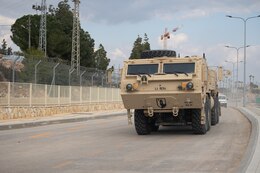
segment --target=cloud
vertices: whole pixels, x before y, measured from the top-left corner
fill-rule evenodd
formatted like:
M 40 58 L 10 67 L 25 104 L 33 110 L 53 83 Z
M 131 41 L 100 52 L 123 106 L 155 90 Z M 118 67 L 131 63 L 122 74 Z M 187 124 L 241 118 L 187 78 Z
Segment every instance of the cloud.
M 206 11 L 201 9 L 194 9 L 196 10 L 192 10 L 188 13 L 183 14 L 180 18 L 183 19 L 189 19 L 194 18 L 203 17 L 209 14 L 210 13 Z
M 81 11 L 81 16 L 88 16 L 87 19 L 96 22 L 104 22 L 110 24 L 116 24 L 128 22 L 129 23 L 136 23 L 148 20 L 158 19 L 167 21 L 178 17 L 179 19 L 196 18 L 206 16 L 215 13 L 223 12 L 226 13 L 248 13 L 254 11 L 259 11 L 260 1 L 256 0 L 251 0 L 247 1 L 241 0 L 231 0 L 227 1 L 211 0 L 200 0 L 200 3 L 196 0 L 163 0 L 165 1 L 153 0 L 151 3 L 151 0 L 110 0 L 108 4 L 106 0 L 97 0 L 95 1 L 81 2 Z
M 126 58 L 127 57 L 123 51 L 121 49 L 117 48 L 115 50 L 111 52 L 112 57 L 110 58 L 114 60 L 120 58 Z
M 15 19 L 13 18 L 8 17 L 1 15 L 0 16 L 0 25 L 12 25 L 15 21 Z
M 118 66 L 122 67 L 123 63 L 124 60 L 128 59 L 129 56 L 126 56 L 130 54 L 129 51 L 130 53 L 130 49 L 126 47 L 121 49 L 119 48 L 117 48 L 109 52 L 111 53 L 108 53 L 108 59 L 109 57 L 111 61 L 110 62 L 110 66 L 113 66 L 117 68 L 117 66 Z

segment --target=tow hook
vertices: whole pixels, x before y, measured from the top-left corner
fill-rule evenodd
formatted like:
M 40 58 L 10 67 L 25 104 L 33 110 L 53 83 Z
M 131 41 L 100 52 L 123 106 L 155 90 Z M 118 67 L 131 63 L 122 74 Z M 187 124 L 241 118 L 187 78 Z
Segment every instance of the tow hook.
M 128 125 L 132 125 L 133 123 L 132 122 L 132 118 L 131 120 L 132 116 L 130 109 L 127 109 L 128 121 Z
M 179 108 L 177 107 L 173 107 L 172 112 L 174 117 L 177 117 L 178 116 Z
M 148 113 L 149 118 L 150 117 L 153 117 L 154 112 L 153 107 L 148 107 L 148 111 L 147 109 Z

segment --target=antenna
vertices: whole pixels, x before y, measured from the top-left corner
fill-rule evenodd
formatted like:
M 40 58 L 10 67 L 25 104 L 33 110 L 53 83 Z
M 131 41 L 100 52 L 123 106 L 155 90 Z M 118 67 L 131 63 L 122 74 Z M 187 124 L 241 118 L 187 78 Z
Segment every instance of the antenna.
M 79 12 L 79 8 L 80 0 L 71 0 L 74 2 L 73 17 L 73 24 L 72 41 L 72 45 L 71 62 L 71 70 L 76 69 L 79 76 L 80 72 L 80 25 Z

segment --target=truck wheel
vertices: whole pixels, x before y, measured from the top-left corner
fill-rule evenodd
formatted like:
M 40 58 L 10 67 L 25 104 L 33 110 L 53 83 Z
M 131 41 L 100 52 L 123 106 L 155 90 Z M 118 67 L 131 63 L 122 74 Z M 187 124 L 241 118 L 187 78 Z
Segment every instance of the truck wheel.
M 218 109 L 217 113 L 218 111 L 217 122 L 218 124 L 219 122 L 219 118 L 221 115 L 221 108 L 219 100 L 217 103 L 218 103 L 217 111 Z
M 199 109 L 195 109 L 193 110 L 192 111 L 192 128 L 195 134 L 206 134 L 207 130 L 207 121 L 208 123 L 207 119 L 205 124 L 201 124 L 201 110 Z
M 147 118 L 144 114 L 144 111 L 142 110 L 135 110 L 134 114 L 135 128 L 138 135 L 147 135 L 151 133 L 151 125 L 149 124 L 148 117 Z
M 207 131 L 209 131 L 211 127 L 211 108 L 210 97 L 209 99 L 207 95 L 206 99 L 205 108 L 205 112 L 207 127 Z
M 217 97 L 215 97 L 214 100 L 214 106 L 211 111 L 211 125 L 213 125 L 213 126 L 217 124 L 218 122 L 218 115 L 219 117 L 218 112 L 218 105 L 219 107 Z

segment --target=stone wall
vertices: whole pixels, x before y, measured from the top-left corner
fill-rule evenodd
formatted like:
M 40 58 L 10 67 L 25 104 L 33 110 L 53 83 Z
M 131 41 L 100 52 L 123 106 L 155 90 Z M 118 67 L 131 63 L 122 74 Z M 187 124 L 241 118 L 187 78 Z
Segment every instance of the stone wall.
M 95 103 L 84 105 L 78 105 L 58 106 L 38 107 L 0 107 L 0 120 L 16 119 L 29 118 L 38 117 L 42 117 L 53 116 L 59 114 L 73 113 L 80 112 L 91 112 L 100 111 L 115 110 L 124 109 L 122 102 L 110 103 Z

